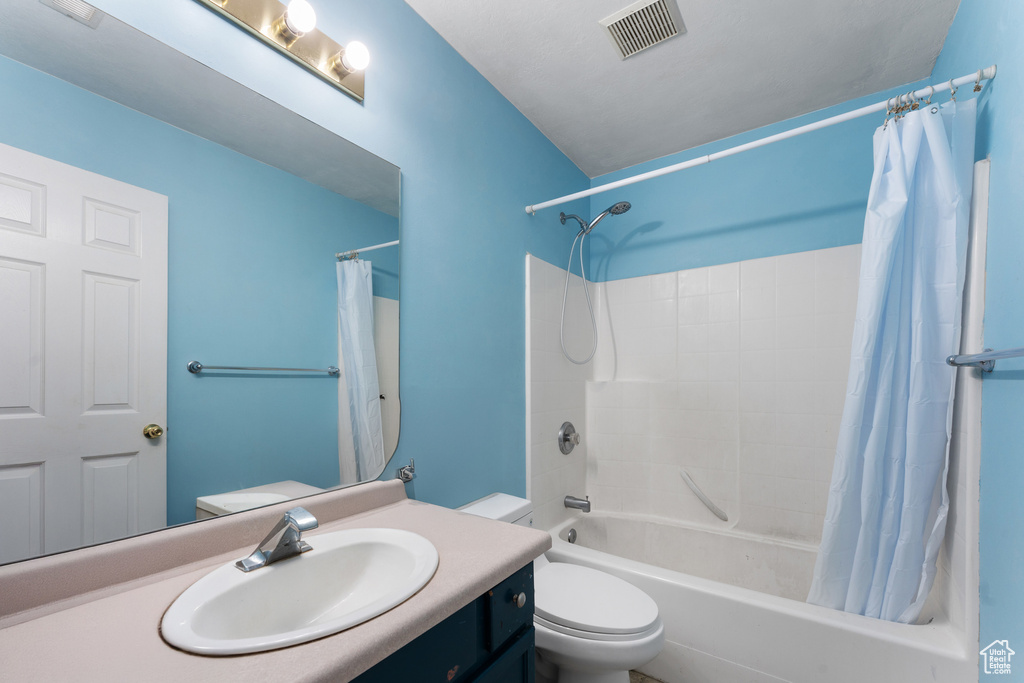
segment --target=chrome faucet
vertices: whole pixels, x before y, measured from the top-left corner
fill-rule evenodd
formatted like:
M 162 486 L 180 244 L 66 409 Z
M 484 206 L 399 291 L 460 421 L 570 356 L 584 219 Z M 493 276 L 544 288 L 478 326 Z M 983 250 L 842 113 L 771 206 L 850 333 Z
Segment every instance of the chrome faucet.
M 251 571 L 312 549 L 310 545 L 301 539 L 301 532 L 318 528 L 318 522 L 314 516 L 302 507 L 296 507 L 287 511 L 270 533 L 257 547 L 250 556 L 235 563 L 236 567 L 245 572 Z
M 570 495 L 564 497 L 564 507 L 572 509 L 578 509 L 585 513 L 589 513 L 591 510 L 591 504 L 588 496 L 584 499 L 580 499 Z

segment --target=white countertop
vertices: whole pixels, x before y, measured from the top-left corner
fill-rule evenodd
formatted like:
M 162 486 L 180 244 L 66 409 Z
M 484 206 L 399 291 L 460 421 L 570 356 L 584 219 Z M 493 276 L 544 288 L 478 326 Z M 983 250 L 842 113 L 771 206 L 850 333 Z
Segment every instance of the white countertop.
M 315 544 L 316 534 L 345 528 L 378 527 L 405 529 L 422 535 L 436 546 L 441 560 L 432 581 L 406 602 L 363 624 L 316 641 L 265 653 L 226 657 L 208 657 L 183 652 L 166 645 L 157 631 L 163 612 L 182 591 L 213 568 L 247 555 L 253 549 L 247 545 L 226 553 L 99 590 L 84 597 L 64 599 L 63 604 L 34 610 L 42 615 L 0 629 L 0 679 L 15 681 L 218 681 L 245 680 L 299 681 L 348 681 L 460 609 L 548 549 L 551 543 L 548 533 L 489 520 L 427 504 L 404 499 L 326 523 L 303 536 Z

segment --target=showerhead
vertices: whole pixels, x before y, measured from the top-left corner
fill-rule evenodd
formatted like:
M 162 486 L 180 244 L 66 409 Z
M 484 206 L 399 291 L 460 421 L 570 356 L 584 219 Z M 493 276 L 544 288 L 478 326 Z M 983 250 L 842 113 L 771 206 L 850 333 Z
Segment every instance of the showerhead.
M 623 201 L 613 205 L 596 217 L 589 225 L 586 230 L 587 234 L 602 220 L 609 214 L 620 215 L 630 210 L 631 206 L 630 202 Z

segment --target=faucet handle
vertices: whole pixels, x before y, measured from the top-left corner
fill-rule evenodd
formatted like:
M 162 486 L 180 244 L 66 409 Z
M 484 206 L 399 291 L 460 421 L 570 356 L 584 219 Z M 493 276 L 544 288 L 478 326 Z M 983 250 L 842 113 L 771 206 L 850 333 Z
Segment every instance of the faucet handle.
M 296 507 L 289 510 L 285 513 L 285 518 L 291 522 L 300 532 L 314 529 L 318 527 L 318 520 L 312 514 L 302 507 Z
M 285 512 L 282 518 L 256 548 L 250 556 L 236 562 L 235 566 L 246 573 L 280 560 L 312 550 L 311 546 L 301 539 L 302 532 L 317 528 L 319 523 L 314 516 L 302 507 L 295 507 Z

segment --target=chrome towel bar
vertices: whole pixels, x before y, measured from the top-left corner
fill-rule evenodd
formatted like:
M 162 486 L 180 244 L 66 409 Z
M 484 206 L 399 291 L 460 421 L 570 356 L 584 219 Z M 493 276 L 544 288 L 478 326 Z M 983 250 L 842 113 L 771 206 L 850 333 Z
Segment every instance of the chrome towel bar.
M 236 366 L 216 366 L 206 365 L 194 360 L 188 362 L 186 367 L 190 373 L 197 374 L 204 370 L 221 370 L 244 371 L 273 372 L 310 372 L 321 373 L 325 372 L 332 376 L 339 376 L 340 372 L 339 367 L 331 366 L 325 369 L 293 368 L 258 367 Z
M 979 367 L 985 372 L 993 372 L 996 360 L 1005 359 L 1024 356 L 1024 347 L 994 351 L 985 348 L 984 352 L 976 354 L 954 355 L 949 356 L 946 360 L 947 364 L 954 367 L 969 366 Z

